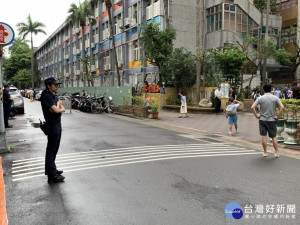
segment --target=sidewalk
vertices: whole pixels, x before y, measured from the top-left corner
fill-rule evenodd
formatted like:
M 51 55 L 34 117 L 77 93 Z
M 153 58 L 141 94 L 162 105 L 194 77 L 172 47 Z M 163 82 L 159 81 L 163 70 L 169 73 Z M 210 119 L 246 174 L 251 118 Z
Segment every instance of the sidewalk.
M 189 118 L 179 118 L 179 113 L 168 111 L 159 111 L 159 120 L 145 119 L 140 120 L 128 118 L 127 120 L 132 120 L 137 122 L 162 128 L 195 135 L 203 135 L 209 138 L 219 139 L 220 140 L 230 142 L 244 146 L 248 146 L 257 150 L 262 150 L 261 141 L 261 137 L 259 134 L 259 123 L 252 113 L 246 112 L 242 112 L 238 113 L 238 124 L 239 132 L 237 133 L 233 132 L 233 136 L 228 134 L 228 124 L 225 115 L 221 113 L 218 115 L 205 113 L 197 114 L 189 114 Z M 292 158 L 300 159 L 300 146 L 290 145 L 286 145 L 280 142 L 279 147 L 281 154 Z M 274 150 L 271 142 L 269 142 L 268 152 L 273 152 Z M 116 117 L 125 119 L 124 114 Z M 282 133 L 283 137 L 287 137 L 285 133 Z

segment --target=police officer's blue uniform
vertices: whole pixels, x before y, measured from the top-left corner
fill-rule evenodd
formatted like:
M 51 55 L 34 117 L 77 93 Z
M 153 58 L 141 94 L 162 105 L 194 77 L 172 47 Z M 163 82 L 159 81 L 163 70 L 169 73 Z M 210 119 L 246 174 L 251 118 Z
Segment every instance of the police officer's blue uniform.
M 46 89 L 42 92 L 41 99 L 41 104 L 45 120 L 47 125 L 48 131 L 48 141 L 46 150 L 45 165 L 45 175 L 47 175 L 50 180 L 58 174 L 60 175 L 63 172 L 57 170 L 55 162 L 56 157 L 60 144 L 61 136 L 62 132 L 61 123 L 61 113 L 58 113 L 50 112 L 50 108 L 57 105 L 58 100 L 57 96 L 53 94 L 53 93 Z M 58 181 L 59 182 L 62 180 Z
M 10 96 L 9 92 L 4 89 L 3 92 L 3 99 L 4 115 L 4 120 L 5 128 L 10 128 L 11 126 L 8 122 L 11 109 L 12 100 L 11 102 L 10 97 Z

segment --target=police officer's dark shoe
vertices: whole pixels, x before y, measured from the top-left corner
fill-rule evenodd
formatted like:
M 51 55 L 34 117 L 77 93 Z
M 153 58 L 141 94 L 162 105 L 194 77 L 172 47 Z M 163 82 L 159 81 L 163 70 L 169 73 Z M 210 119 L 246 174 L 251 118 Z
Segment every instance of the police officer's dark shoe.
M 55 183 L 64 182 L 65 177 L 64 177 L 60 175 L 56 174 L 53 176 L 48 176 L 48 183 Z
M 56 174 L 60 175 L 64 172 L 62 170 L 56 170 Z
M 8 124 L 10 125 L 6 126 L 4 127 L 6 128 L 13 128 L 13 125 Z

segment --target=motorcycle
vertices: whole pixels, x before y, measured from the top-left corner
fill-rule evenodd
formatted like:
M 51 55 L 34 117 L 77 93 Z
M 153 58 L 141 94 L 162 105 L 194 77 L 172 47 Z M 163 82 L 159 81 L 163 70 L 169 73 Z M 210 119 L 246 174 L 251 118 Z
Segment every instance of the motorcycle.
M 94 113 L 102 113 L 104 112 L 109 113 L 107 112 L 112 111 L 111 106 L 112 106 L 113 98 L 111 96 L 107 97 L 108 99 L 108 103 L 105 99 L 105 94 L 107 93 L 104 93 L 103 96 L 99 97 L 94 97 L 93 99 L 94 101 L 91 106 L 91 111 Z

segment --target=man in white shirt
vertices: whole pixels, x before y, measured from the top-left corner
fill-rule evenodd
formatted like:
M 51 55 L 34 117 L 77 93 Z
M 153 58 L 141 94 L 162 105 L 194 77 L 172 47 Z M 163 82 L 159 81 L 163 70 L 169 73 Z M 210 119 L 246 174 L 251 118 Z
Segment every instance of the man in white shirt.
M 221 104 L 222 92 L 220 90 L 220 86 L 217 86 L 219 87 L 215 90 L 214 95 L 215 93 L 215 112 L 217 116 L 220 111 Z

